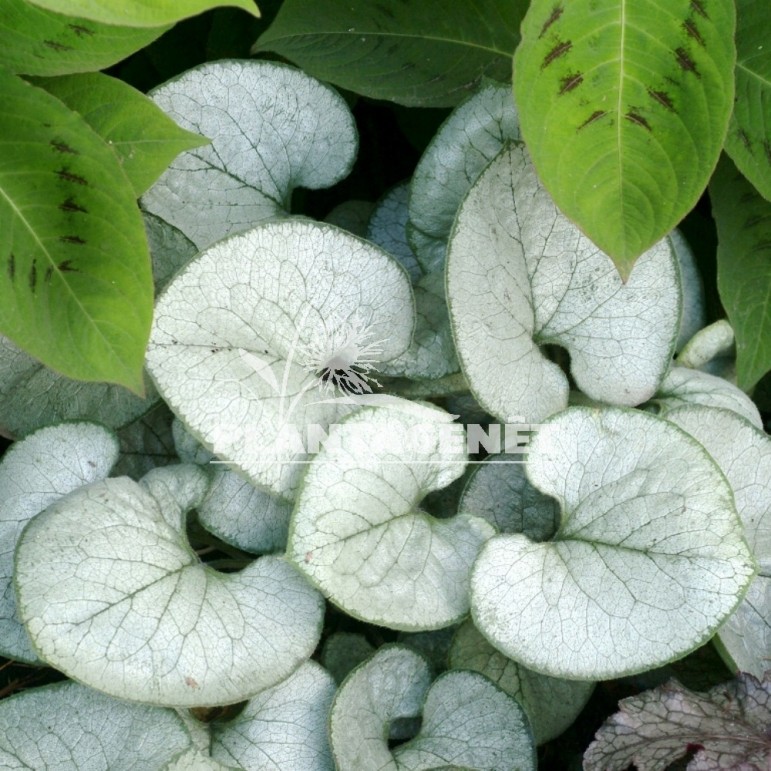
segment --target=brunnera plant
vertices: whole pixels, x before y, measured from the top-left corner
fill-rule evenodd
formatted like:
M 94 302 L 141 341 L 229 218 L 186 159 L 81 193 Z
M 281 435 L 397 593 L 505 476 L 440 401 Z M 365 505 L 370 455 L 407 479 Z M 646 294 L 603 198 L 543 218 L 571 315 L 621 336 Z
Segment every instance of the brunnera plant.
M 765 117 L 748 108 L 768 60 L 750 49 L 759 25 L 751 2 L 677 2 L 664 21 L 648 1 L 626 14 L 621 2 L 559 4 L 484 2 L 476 9 L 400 5 L 284 2 L 255 45 L 300 64 L 239 57 L 198 64 L 142 95 L 98 69 L 143 46 L 171 22 L 215 3 L 137 3 L 120 13 L 104 2 L 13 2 L 0 14 L 6 45 L 9 136 L 28 142 L 0 176 L 11 218 L 5 287 L 20 310 L 0 347 L 0 424 L 15 441 L 0 462 L 0 653 L 12 661 L 69 678 L 0 700 L 0 761 L 9 768 L 296 769 L 534 769 L 542 746 L 573 725 L 599 681 L 660 683 L 655 673 L 713 645 L 739 679 L 703 695 L 674 682 L 625 701 L 585 749 L 585 769 L 662 768 L 698 745 L 694 765 L 768 762 L 771 541 L 771 446 L 758 409 L 746 392 L 769 367 L 768 307 L 747 300 L 771 275 L 740 268 L 766 257 L 767 184 L 758 154 Z M 352 172 L 361 138 L 349 102 L 324 81 L 412 106 L 452 106 L 406 181 L 335 209 L 324 222 L 307 215 L 294 191 L 332 189 Z M 709 182 L 719 236 L 720 292 L 730 319 L 709 324 L 698 258 L 676 226 Z M 40 206 L 60 219 L 26 218 L 24 169 L 41 179 Z M 63 345 L 42 331 L 63 317 L 92 331 Z M 131 355 L 106 335 L 95 348 L 88 337 L 104 326 L 131 340 Z M 513 97 L 508 79 L 520 22 Z M 57 304 L 64 291 L 83 318 Z M 127 306 L 94 288 L 107 282 Z M 652 53 L 637 36 L 645 31 L 658 42 Z M 723 146 L 745 177 L 724 158 L 711 175 Z M 124 237 L 132 257 L 110 248 Z M 104 215 L 115 184 L 115 214 Z

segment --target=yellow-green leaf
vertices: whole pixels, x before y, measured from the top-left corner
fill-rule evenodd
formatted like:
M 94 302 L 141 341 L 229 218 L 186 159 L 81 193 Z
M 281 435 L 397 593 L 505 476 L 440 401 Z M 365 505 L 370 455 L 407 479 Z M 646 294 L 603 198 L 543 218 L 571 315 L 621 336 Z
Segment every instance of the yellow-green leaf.
M 82 116 L 97 133 L 104 138 L 116 153 L 126 175 L 133 186 L 136 196 L 143 194 L 156 180 L 179 153 L 208 143 L 207 139 L 181 128 L 145 95 L 123 82 L 100 73 L 85 73 L 55 78 L 35 80 L 35 84 L 44 88 Z
M 149 27 L 172 23 L 220 6 L 235 6 L 259 17 L 259 11 L 254 0 L 131 0 L 127 2 L 117 2 L 113 0 L 31 0 L 36 5 L 63 14 L 76 15 L 108 24 L 123 25 L 133 27 Z
M 613 259 L 623 277 L 628 276 L 637 257 L 666 234 L 682 219 L 705 189 L 718 158 L 733 105 L 735 49 L 733 39 L 735 16 L 733 0 L 533 0 L 522 26 L 522 41 L 515 56 L 515 90 L 522 132 L 540 176 L 561 210 Z
M 76 16 L 66 16 L 35 6 L 25 0 L 4 0 L 0 5 L 0 64 L 15 72 L 30 75 L 58 75 L 102 69 L 118 62 L 152 42 L 167 30 L 169 26 L 137 28 L 106 25 Z
M 3 161 L 0 171 L 0 332 L 51 368 L 75 379 L 116 382 L 141 393 L 143 360 L 152 314 L 152 277 L 146 237 L 133 190 L 111 150 L 86 122 L 51 95 L 0 69 L 0 89 L 4 95 L 0 111 L 0 143 Z

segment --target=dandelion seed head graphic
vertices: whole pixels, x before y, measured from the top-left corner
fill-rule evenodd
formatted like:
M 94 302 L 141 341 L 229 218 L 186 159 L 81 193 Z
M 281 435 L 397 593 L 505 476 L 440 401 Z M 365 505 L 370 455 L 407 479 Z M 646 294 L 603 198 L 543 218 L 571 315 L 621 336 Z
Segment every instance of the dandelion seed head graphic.
M 337 390 L 346 395 L 372 394 L 372 385 L 381 386 L 371 372 L 381 360 L 384 340 L 373 340 L 373 332 L 368 321 L 356 314 L 344 319 L 334 316 L 324 322 L 324 332 L 309 343 L 298 346 L 297 358 L 306 370 L 317 375 L 316 383 L 321 391 L 328 393 Z

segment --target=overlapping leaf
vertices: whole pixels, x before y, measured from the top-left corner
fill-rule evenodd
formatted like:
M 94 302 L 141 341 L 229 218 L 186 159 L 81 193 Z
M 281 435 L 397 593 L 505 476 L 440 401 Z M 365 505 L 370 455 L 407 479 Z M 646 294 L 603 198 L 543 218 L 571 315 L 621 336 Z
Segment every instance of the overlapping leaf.
M 685 430 L 702 444 L 721 468 L 733 490 L 737 510 L 744 526 L 745 535 L 759 566 L 759 571 L 742 603 L 718 632 L 720 639 L 740 671 L 749 672 L 761 679 L 768 668 L 771 651 L 771 439 L 761 430 L 733 412 L 700 406 L 687 406 L 670 411 L 666 417 Z
M 477 627 L 497 649 L 537 672 L 570 679 L 603 679 L 648 669 L 678 658 L 706 641 L 741 601 L 756 571 L 727 481 L 701 445 L 667 421 L 637 410 L 571 408 L 545 422 L 530 445 L 527 470 L 531 482 L 542 492 L 557 499 L 563 511 L 560 526 L 552 541 L 535 543 L 523 535 L 497 535 L 483 547 L 472 574 L 472 614 Z
M 342 98 L 333 89 L 290 67 L 270 62 L 232 60 L 205 64 L 191 70 L 151 92 L 152 99 L 183 128 L 209 138 L 212 144 L 181 154 L 142 199 L 143 206 L 178 228 L 201 249 L 227 236 L 250 229 L 260 221 L 287 213 L 294 187 L 324 188 L 342 179 L 351 168 L 357 149 L 357 134 L 351 114 Z
M 330 675 L 315 662 L 306 662 L 287 679 L 253 697 L 238 716 L 231 721 L 212 724 L 211 756 L 225 765 L 239 768 L 274 768 L 283 771 L 334 771 L 327 731 L 329 713 L 336 686 Z
M 368 344 L 377 344 L 376 360 L 387 362 L 403 352 L 409 344 L 413 325 L 413 299 L 406 272 L 381 249 L 331 226 L 300 220 L 268 223 L 210 247 L 180 272 L 158 300 L 152 337 L 148 352 L 148 368 L 162 394 L 187 426 L 217 457 L 234 465 L 256 485 L 285 497 L 291 497 L 301 476 L 311 440 L 307 426 L 325 427 L 353 408 L 337 392 L 318 377 L 323 371 L 351 371 Z
M 527 720 L 518 703 L 478 673 L 458 671 L 443 675 L 431 685 L 429 668 L 421 656 L 402 646 L 386 646 L 351 673 L 340 688 L 333 702 L 330 724 L 330 737 L 335 760 L 340 771 L 358 771 L 371 768 L 386 771 L 426 771 L 439 768 L 458 767 L 471 770 L 502 771 L 514 768 L 525 771 L 536 768 L 535 754 Z M 391 751 L 386 740 L 388 726 L 396 719 L 416 716 L 422 712 L 422 725 L 418 735 Z
M 760 196 L 750 184 L 741 176 L 728 158 L 724 156 L 721 160 L 710 185 L 710 196 L 718 232 L 718 287 L 721 299 L 735 333 L 737 354 L 736 371 L 738 386 L 749 390 L 771 367 L 771 203 Z
M 364 408 L 337 426 L 309 468 L 295 505 L 287 550 L 289 556 L 326 596 L 353 616 L 388 627 L 407 630 L 442 628 L 458 620 L 468 612 L 468 575 L 481 544 L 494 533 L 490 524 L 467 514 L 439 521 L 420 509 L 420 501 L 428 492 L 444 487 L 462 474 L 466 459 L 461 426 L 452 426 L 452 415 L 405 401 L 400 406 Z
M 413 106 L 450 106 L 458 103 L 486 76 L 506 80 L 511 76 L 511 56 L 519 40 L 519 25 L 527 5 L 521 0 L 478 0 L 473 4 L 448 5 L 440 0 L 425 0 L 418 5 L 408 5 L 390 0 L 377 4 L 352 4 L 337 0 L 318 0 L 311 15 L 303 0 L 291 0 L 283 3 L 274 23 L 257 41 L 253 51 L 273 51 L 289 59 L 316 77 L 377 99 L 386 99 Z
M 149 44 L 170 27 L 166 26 L 139 28 L 102 24 L 79 16 L 64 15 L 38 7 L 27 0 L 4 0 L 0 9 L 0 37 L 2 44 L 0 51 L 0 64 L 11 71 L 31 75 L 59 75 L 103 69 L 118 62 Z M 78 10 L 71 6 L 70 11 Z
M 112 771 L 134 771 L 139 768 L 161 768 L 189 746 L 190 738 L 180 718 L 173 710 L 119 701 L 80 684 L 69 682 L 27 690 L 0 703 L 0 766 L 6 769 L 43 769 L 56 768 L 65 771 L 80 771 L 87 768 L 108 768 Z
M 745 418 L 757 428 L 762 428 L 763 424 L 758 408 L 746 394 L 734 385 L 722 378 L 702 371 L 680 367 L 673 367 L 667 374 L 652 401 L 658 406 L 661 415 L 667 416 L 668 412 L 679 407 L 690 405 L 698 405 L 729 410 Z
M 322 598 L 282 559 L 266 556 L 234 574 L 220 574 L 201 564 L 184 535 L 185 512 L 199 503 L 208 483 L 204 471 L 190 465 L 157 469 L 138 484 L 126 478 L 109 479 L 82 488 L 47 509 L 27 526 L 17 548 L 16 577 L 20 613 L 40 657 L 78 680 L 117 697 L 154 704 L 188 706 L 234 703 L 281 681 L 310 656 L 318 640 L 323 612 Z
M 86 423 L 71 423 L 41 429 L 13 446 L 5 453 L 0 468 L 0 653 L 19 661 L 38 662 L 38 657 L 31 647 L 28 636 L 19 619 L 12 580 L 14 572 L 13 562 L 16 545 L 25 525 L 48 506 L 60 498 L 84 485 L 106 477 L 117 458 L 118 448 L 114 435 L 102 426 Z
M 292 507 L 289 502 L 258 489 L 226 466 L 219 465 L 214 469 L 208 494 L 198 507 L 199 521 L 205 528 L 223 540 L 245 551 L 256 554 L 283 551 L 286 544 Z
M 680 291 L 676 261 L 668 239 L 654 246 L 639 261 L 627 284 L 623 284 L 609 258 L 595 247 L 557 208 L 539 181 L 523 147 L 517 146 L 505 150 L 490 164 L 471 189 L 459 211 L 449 245 L 447 292 L 457 351 L 470 386 L 483 407 L 503 420 L 516 416 L 533 423 L 567 406 L 568 380 L 558 366 L 546 358 L 538 346 L 558 343 L 570 353 L 571 372 L 580 390 L 597 401 L 633 406 L 653 396 L 669 365 L 680 321 Z
M 130 3 L 117 5 L 110 0 L 31 0 L 35 5 L 65 14 L 76 12 L 88 18 L 105 23 L 131 27 L 149 27 L 165 24 L 170 24 L 218 6 L 234 6 L 256 15 L 260 15 L 254 0 L 134 0 Z
M 503 148 L 506 142 L 520 139 L 518 118 L 509 86 L 501 83 L 486 82 L 480 90 L 457 107 L 439 129 L 421 157 L 410 184 L 408 235 L 419 262 L 426 272 L 441 270 L 444 265 L 446 245 L 456 213 L 463 199 L 484 168 Z
M 725 145 L 726 150 L 743 175 L 748 178 L 766 200 L 771 201 L 771 52 L 767 44 L 767 9 L 761 0 L 736 0 L 737 25 L 736 32 L 737 58 L 735 74 L 736 99 Z
M 707 185 L 723 144 L 733 106 L 735 53 L 734 42 L 735 13 L 733 0 L 713 0 L 707 4 L 688 0 L 603 0 L 589 9 L 583 4 L 533 0 L 523 23 L 522 42 L 515 55 L 515 91 L 524 137 L 542 180 L 560 208 L 604 251 L 611 255 L 624 279 L 628 278 L 636 259 L 670 231 L 695 204 Z
M 587 702 L 595 686 L 593 682 L 573 681 L 554 678 L 536 673 L 508 658 L 491 646 L 471 622 L 467 621 L 460 628 L 454 638 L 449 656 L 449 664 L 451 669 L 466 669 L 480 672 L 520 703 L 529 719 L 536 743 L 540 745 L 558 736 L 572 724 Z
M 80 116 L 49 94 L 9 74 L 0 72 L 3 99 L 0 120 L 5 162 L 0 173 L 0 261 L 3 267 L 0 283 L 0 331 L 18 345 L 60 373 L 78 379 L 120 383 L 139 393 L 142 389 L 142 362 L 152 314 L 151 267 L 142 223 L 133 192 L 114 154 Z
M 137 197 L 146 191 L 180 152 L 206 144 L 206 138 L 181 129 L 144 95 L 124 82 L 96 72 L 45 79 L 35 79 L 36 83 L 82 116 L 86 121 L 115 151 L 125 174 L 131 183 Z

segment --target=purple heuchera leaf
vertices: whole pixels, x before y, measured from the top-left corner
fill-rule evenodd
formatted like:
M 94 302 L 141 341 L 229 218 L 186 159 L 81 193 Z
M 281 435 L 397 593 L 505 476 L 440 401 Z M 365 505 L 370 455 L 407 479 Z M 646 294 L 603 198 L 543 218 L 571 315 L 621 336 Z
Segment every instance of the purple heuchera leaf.
M 687 767 L 688 771 L 769 771 L 771 767 L 771 669 L 760 682 L 750 674 L 742 673 L 734 680 L 703 693 L 690 691 L 675 680 L 620 702 L 620 710 L 606 721 L 585 753 L 584 771 L 624 771 L 633 763 L 639 771 L 663 771 L 673 762 L 695 749 L 696 753 Z

